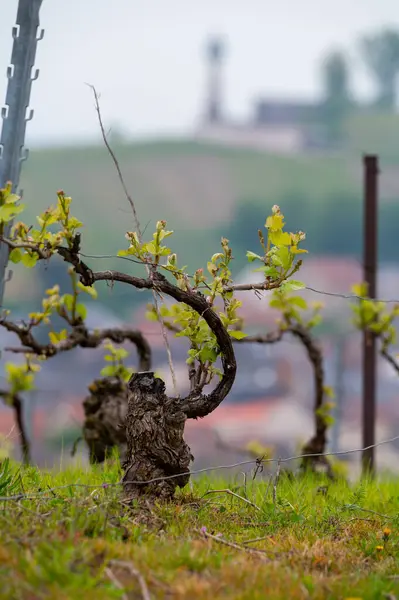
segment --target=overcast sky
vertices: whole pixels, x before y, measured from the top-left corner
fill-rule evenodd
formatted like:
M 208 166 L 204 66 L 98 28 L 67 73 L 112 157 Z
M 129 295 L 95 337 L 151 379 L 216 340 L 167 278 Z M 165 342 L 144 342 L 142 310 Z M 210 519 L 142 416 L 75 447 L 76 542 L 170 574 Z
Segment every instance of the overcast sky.
M 227 111 L 237 118 L 244 118 L 251 112 L 251 103 L 257 95 L 313 97 L 319 90 L 319 62 L 324 51 L 340 47 L 352 53 L 356 72 L 356 87 L 359 94 L 369 94 L 368 80 L 356 56 L 356 40 L 360 34 L 385 25 L 399 26 L 398 0 L 96 0 L 43 0 L 40 23 L 46 30 L 44 39 L 39 45 L 36 63 L 42 73 L 33 86 L 31 106 L 36 110 L 34 120 L 28 124 L 28 142 L 69 141 L 97 136 L 98 128 L 91 95 L 84 82 L 93 83 L 101 94 L 102 112 L 108 125 L 119 125 L 134 137 L 186 134 L 192 130 L 201 111 L 206 77 L 204 61 L 204 42 L 210 34 L 223 34 L 228 44 L 224 78 Z M 0 103 L 4 101 L 6 85 L 5 73 L 11 54 L 11 28 L 15 20 L 17 0 L 1 0 L 0 17 Z

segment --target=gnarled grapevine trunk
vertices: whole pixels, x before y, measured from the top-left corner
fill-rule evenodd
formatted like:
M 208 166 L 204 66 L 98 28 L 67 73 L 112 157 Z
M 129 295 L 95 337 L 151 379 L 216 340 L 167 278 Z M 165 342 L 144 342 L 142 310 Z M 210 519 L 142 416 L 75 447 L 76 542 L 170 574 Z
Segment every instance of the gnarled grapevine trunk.
M 180 407 L 178 399 L 168 398 L 165 394 L 165 383 L 160 379 L 155 377 L 153 372 L 141 372 L 133 375 L 129 382 L 129 399 L 126 420 L 127 454 L 124 466 L 125 474 L 123 480 L 124 490 L 129 499 L 144 496 L 148 498 L 155 497 L 165 500 L 172 498 L 177 487 L 184 487 L 189 481 L 189 466 L 193 458 L 189 448 L 183 438 L 184 428 L 187 417 Z
M 154 270 L 148 279 L 141 279 L 115 271 L 93 273 L 72 250 L 62 249 L 62 255 L 65 260 L 73 265 L 83 284 L 90 286 L 96 281 L 118 281 L 130 284 L 138 289 L 153 289 L 169 296 L 195 310 L 206 322 L 216 339 L 221 359 L 223 374 L 215 389 L 209 394 L 202 394 L 203 385 L 195 386 L 186 398 L 179 399 L 166 397 L 164 383 L 147 369 L 132 376 L 128 385 L 129 391 L 128 412 L 126 418 L 127 454 L 125 463 L 124 490 L 128 496 L 137 497 L 144 495 L 165 499 L 173 497 L 176 486 L 183 487 L 189 480 L 188 468 L 192 457 L 190 451 L 183 438 L 184 425 L 187 418 L 199 418 L 207 415 L 217 408 L 230 391 L 235 379 L 237 366 L 230 335 L 219 316 L 211 307 L 205 296 L 197 290 L 185 290 L 170 283 L 164 275 Z
M 118 448 L 121 462 L 125 461 L 126 449 L 125 419 L 127 414 L 128 398 L 128 389 L 126 383 L 117 377 L 106 377 L 94 381 L 89 387 L 90 394 L 83 402 L 85 418 L 83 425 L 83 436 L 88 447 L 91 463 L 102 463 L 114 447 Z M 103 330 L 111 340 L 117 343 L 121 343 L 127 339 L 136 345 L 139 361 L 139 371 L 145 371 L 151 368 L 151 350 L 147 341 L 139 331 L 125 330 Z
M 322 351 L 319 346 L 306 329 L 300 325 L 296 325 L 291 328 L 292 334 L 299 338 L 306 349 L 308 356 L 313 368 L 314 376 L 314 390 L 315 398 L 314 403 L 315 433 L 302 449 L 303 454 L 308 455 L 303 458 L 301 466 L 303 470 L 317 470 L 319 466 L 324 470 L 329 477 L 333 478 L 333 471 L 330 463 L 327 457 L 323 455 L 326 451 L 328 425 L 325 418 L 321 413 L 324 403 L 325 394 L 324 385 L 324 368 Z
M 88 447 L 91 463 L 99 463 L 104 461 L 114 447 L 118 447 L 121 462 L 125 461 L 126 451 L 126 444 L 125 421 L 128 403 L 128 392 L 126 384 L 118 378 L 103 378 L 93 382 L 90 387 L 91 394 L 83 401 L 85 419 L 83 425 L 83 436 Z

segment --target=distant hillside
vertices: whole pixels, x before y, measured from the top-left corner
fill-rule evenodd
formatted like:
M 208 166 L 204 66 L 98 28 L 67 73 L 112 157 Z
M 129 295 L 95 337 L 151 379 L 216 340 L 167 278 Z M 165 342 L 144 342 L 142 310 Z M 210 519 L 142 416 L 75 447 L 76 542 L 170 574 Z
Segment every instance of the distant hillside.
M 266 213 L 277 199 L 293 191 L 319 201 L 325 194 L 354 188 L 355 180 L 345 158 L 305 157 L 278 157 L 254 151 L 228 149 L 212 145 L 181 141 L 177 142 L 163 142 L 121 146 L 115 148 L 123 172 L 143 225 L 148 225 L 149 231 L 157 219 L 164 218 L 178 231 L 198 232 L 202 237 L 208 229 L 217 228 L 231 218 L 234 206 L 244 198 L 264 198 Z M 33 150 L 28 161 L 24 165 L 22 183 L 29 216 L 32 220 L 38 212 L 54 200 L 56 190 L 62 188 L 74 198 L 74 211 L 85 223 L 85 250 L 90 253 L 111 253 L 124 244 L 123 236 L 127 229 L 133 227 L 130 208 L 124 196 L 110 158 L 104 147 L 100 146 L 38 150 Z
M 229 149 L 217 145 L 192 142 L 176 141 L 124 145 L 115 148 L 130 191 L 137 204 L 143 222 L 163 215 L 179 224 L 192 227 L 217 225 L 226 218 L 233 204 L 243 197 L 263 195 L 271 201 L 293 187 L 312 196 L 354 185 L 344 158 L 306 157 L 278 157 L 258 151 Z M 82 218 L 93 217 L 93 210 L 102 210 L 95 218 L 109 227 L 125 229 L 127 204 L 120 187 L 116 173 L 106 149 L 101 146 L 32 150 L 29 159 L 24 165 L 22 182 L 25 189 L 25 198 L 32 207 L 32 216 L 41 207 L 50 203 L 57 189 L 62 188 L 73 196 Z

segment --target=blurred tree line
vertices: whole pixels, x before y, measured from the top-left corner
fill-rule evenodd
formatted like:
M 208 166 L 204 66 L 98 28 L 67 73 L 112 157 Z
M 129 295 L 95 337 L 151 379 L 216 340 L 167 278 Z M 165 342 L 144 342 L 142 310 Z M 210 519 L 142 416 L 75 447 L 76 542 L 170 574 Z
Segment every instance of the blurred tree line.
M 351 57 L 345 52 L 341 50 L 332 50 L 324 57 L 321 68 L 322 80 L 322 116 L 328 132 L 329 141 L 334 143 L 342 140 L 343 134 L 343 124 L 345 119 L 352 110 L 373 110 L 389 112 L 394 112 L 397 106 L 397 99 L 398 89 L 397 82 L 399 70 L 399 32 L 393 29 L 386 28 L 380 30 L 375 33 L 363 36 L 359 42 L 358 54 L 371 79 L 374 90 L 374 96 L 370 104 L 363 105 L 356 101 L 353 91 L 353 76 L 351 68 Z

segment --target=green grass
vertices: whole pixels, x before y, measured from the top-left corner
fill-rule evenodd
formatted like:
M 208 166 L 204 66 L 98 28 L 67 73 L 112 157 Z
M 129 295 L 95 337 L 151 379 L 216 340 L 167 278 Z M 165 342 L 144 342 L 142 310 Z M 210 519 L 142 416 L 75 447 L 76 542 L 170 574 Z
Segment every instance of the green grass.
M 173 503 L 144 510 L 123 504 L 119 485 L 102 486 L 117 483 L 122 475 L 114 462 L 95 468 L 77 466 L 50 472 L 14 465 L 4 474 L 5 462 L 0 477 L 0 496 L 23 493 L 29 498 L 0 502 L 0 563 L 1 599 L 107 600 L 114 598 L 140 599 L 144 597 L 138 584 L 137 571 L 143 577 L 152 598 L 211 599 L 328 599 L 359 598 L 366 600 L 394 597 L 399 593 L 399 479 L 391 479 L 351 485 L 342 480 L 332 483 L 312 477 L 293 478 L 282 474 L 275 489 L 266 479 L 253 481 L 248 477 L 245 487 L 240 477 L 234 481 L 203 477 L 178 494 Z M 383 540 L 383 528 L 390 528 L 390 534 Z M 225 493 L 227 488 L 234 490 L 238 497 Z M 94 487 L 68 486 L 72 483 Z

